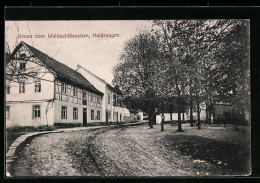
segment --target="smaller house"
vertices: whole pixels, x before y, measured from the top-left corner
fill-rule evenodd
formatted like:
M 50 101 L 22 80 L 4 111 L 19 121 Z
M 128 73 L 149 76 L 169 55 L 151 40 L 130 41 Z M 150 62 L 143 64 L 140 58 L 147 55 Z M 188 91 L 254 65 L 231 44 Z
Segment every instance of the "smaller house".
M 101 121 L 108 123 L 109 122 L 127 122 L 134 121 L 136 120 L 133 114 L 132 115 L 128 109 L 124 107 L 122 100 L 121 101 L 119 90 L 117 90 L 108 83 L 103 79 L 99 77 L 87 69 L 79 65 L 78 64 L 76 71 L 78 72 L 82 75 L 89 81 L 94 84 L 93 85 L 93 86 L 103 93 L 105 93 L 104 94 L 101 106 L 102 106 L 101 117 L 102 115 Z
M 214 117 L 216 121 L 230 121 L 233 114 L 232 106 L 228 104 L 213 104 L 213 107 Z
M 248 111 L 244 111 L 240 110 L 236 107 L 229 104 L 213 104 L 214 119 L 216 123 L 221 122 L 231 123 L 233 124 L 237 123 L 243 125 L 248 125 L 250 121 L 250 114 Z
M 173 121 L 177 121 L 178 119 L 178 115 L 177 104 L 175 103 L 174 102 L 171 108 L 171 105 L 168 103 L 170 102 L 165 102 L 163 107 L 164 111 L 165 121 L 171 121 L 171 118 Z M 184 106 L 181 106 L 181 121 L 186 121 L 190 120 L 190 109 L 186 105 L 182 105 Z M 206 111 L 205 106 L 202 102 L 200 105 L 200 120 L 204 121 L 205 119 L 206 121 Z M 193 106 L 193 120 L 197 120 L 198 118 L 196 108 L 197 107 Z M 172 111 L 172 115 L 171 113 Z

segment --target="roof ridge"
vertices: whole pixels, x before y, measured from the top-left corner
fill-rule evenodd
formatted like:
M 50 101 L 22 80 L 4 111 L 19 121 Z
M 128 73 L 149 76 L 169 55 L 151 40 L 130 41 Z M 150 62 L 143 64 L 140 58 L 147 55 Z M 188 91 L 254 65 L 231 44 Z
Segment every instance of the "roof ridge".
M 81 68 L 86 71 L 88 72 L 99 79 L 100 80 L 106 84 L 110 84 L 107 82 L 103 79 L 92 72 L 84 67 L 80 66 L 82 65 L 77 65 L 77 69 Z
M 36 48 L 28 44 L 23 41 L 22 41 L 25 45 L 31 47 L 37 51 L 42 53 L 40 54 L 43 54 L 48 57 L 56 61 L 57 62 L 58 62 L 63 65 L 67 67 L 69 67 L 67 68 L 74 70 L 65 64 L 61 62 L 60 62 L 54 58 L 50 56 Z
M 105 83 L 107 85 L 112 89 L 114 89 L 114 86 L 113 86 L 109 83 L 100 77 L 90 71 L 84 67 L 83 67 L 79 65 L 77 65 L 77 69 L 81 68 L 80 67 L 84 70 L 88 72 L 100 80 L 101 80 L 101 82 Z

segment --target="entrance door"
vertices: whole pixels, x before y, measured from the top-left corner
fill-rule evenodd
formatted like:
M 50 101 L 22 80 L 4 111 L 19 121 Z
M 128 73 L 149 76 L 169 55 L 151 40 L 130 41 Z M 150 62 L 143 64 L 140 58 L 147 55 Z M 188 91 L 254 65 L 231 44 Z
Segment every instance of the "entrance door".
M 83 126 L 86 126 L 87 122 L 87 108 L 83 108 Z
M 108 123 L 108 112 L 106 112 L 106 123 Z

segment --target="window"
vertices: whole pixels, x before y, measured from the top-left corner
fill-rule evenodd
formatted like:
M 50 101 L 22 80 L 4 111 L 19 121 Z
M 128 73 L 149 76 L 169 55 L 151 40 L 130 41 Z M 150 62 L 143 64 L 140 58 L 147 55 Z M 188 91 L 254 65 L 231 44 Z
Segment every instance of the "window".
M 94 120 L 94 110 L 91 110 L 91 120 Z
M 7 95 L 8 94 L 10 94 L 10 85 L 8 84 L 6 88 Z
M 87 105 L 87 102 L 84 98 L 82 101 L 82 105 Z
M 73 119 L 78 119 L 78 108 L 73 108 Z
M 111 117 L 110 112 L 107 112 L 108 118 L 110 121 Z
M 35 92 L 41 92 L 41 81 L 39 80 L 37 81 L 35 81 Z
M 77 94 L 78 92 L 76 87 L 74 85 L 73 87 L 73 95 L 76 96 L 77 96 Z
M 67 84 L 66 83 L 62 83 L 62 93 L 65 93 L 66 95 L 67 89 Z
M 86 91 L 83 91 L 83 98 L 82 103 L 83 105 L 87 105 L 86 96 Z
M 26 68 L 26 63 L 25 62 L 21 62 L 20 65 L 20 70 L 25 70 Z
M 62 106 L 61 117 L 61 119 L 67 119 L 67 107 L 66 106 Z
M 83 91 L 83 98 L 86 98 L 86 91 Z
M 40 105 L 34 105 L 33 108 L 33 118 L 40 118 Z
M 91 101 L 93 101 L 93 95 L 91 93 Z
M 10 106 L 6 106 L 6 119 L 9 119 L 10 117 Z
M 117 104 L 117 98 L 115 94 L 113 96 L 113 103 L 115 107 Z
M 110 93 L 108 93 L 108 104 L 110 104 Z
M 101 103 L 101 98 L 99 96 L 97 99 L 98 104 L 99 103 Z
M 100 120 L 100 111 L 97 111 L 97 120 Z
M 23 81 L 24 82 L 19 82 L 19 93 L 25 93 L 25 82 Z

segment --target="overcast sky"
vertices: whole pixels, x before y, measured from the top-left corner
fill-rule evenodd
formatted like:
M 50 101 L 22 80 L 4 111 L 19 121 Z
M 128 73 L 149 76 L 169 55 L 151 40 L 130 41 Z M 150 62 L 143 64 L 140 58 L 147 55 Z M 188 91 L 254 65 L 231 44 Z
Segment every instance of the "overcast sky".
M 58 61 L 63 63 L 75 70 L 78 64 L 86 68 L 95 74 L 104 79 L 109 83 L 112 84 L 113 75 L 112 70 L 116 63 L 125 41 L 134 36 L 138 30 L 147 28 L 151 25 L 151 21 L 116 21 L 111 21 L 5 21 L 5 37 L 12 51 L 15 46 L 16 39 L 19 33 L 21 35 L 32 35 L 32 38 L 18 38 L 18 42 L 23 41 L 31 45 L 52 57 Z M 48 34 L 67 34 L 65 33 L 78 34 L 89 34 L 91 38 L 48 38 Z M 92 37 L 93 33 L 119 34 L 120 37 L 112 38 L 96 38 Z M 36 35 L 45 35 L 45 38 L 35 38 Z

